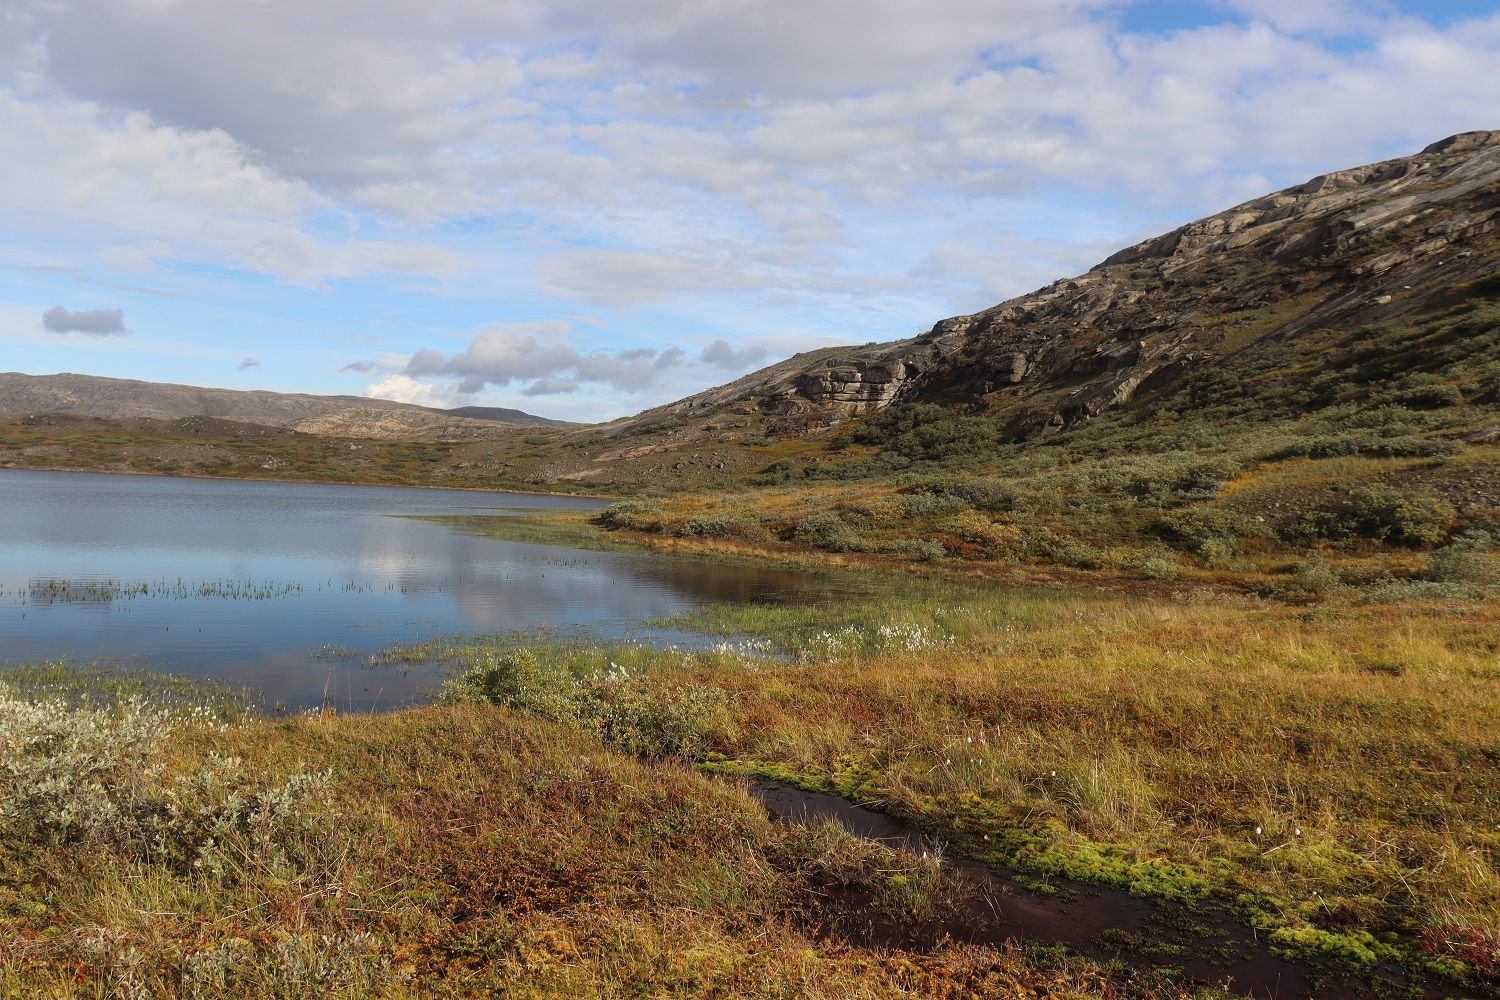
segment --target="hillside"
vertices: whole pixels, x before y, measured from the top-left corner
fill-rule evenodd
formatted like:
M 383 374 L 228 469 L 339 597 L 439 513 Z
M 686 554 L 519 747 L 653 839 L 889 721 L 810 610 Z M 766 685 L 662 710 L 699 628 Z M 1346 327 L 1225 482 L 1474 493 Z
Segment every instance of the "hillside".
M 490 418 L 469 418 L 445 412 L 408 409 L 377 409 L 365 407 L 352 407 L 347 409 L 333 410 L 298 420 L 288 428 L 301 433 L 335 437 L 398 441 L 453 442 L 470 441 L 509 436 L 519 429 L 533 429 L 538 425 Z
M 474 419 L 537 427 L 571 426 L 566 423 L 515 410 L 483 407 L 465 407 L 451 412 L 388 400 L 353 396 L 323 396 L 254 390 L 231 390 L 63 373 L 38 377 L 17 373 L 0 373 L 0 414 L 51 412 L 113 419 L 136 418 L 167 420 L 201 416 L 274 426 L 288 426 L 305 419 L 335 411 L 355 409 L 437 413 L 456 418 Z
M 1195 222 L 1115 254 L 1091 270 L 974 314 L 942 320 L 921 336 L 889 343 L 809 352 L 684 399 L 601 427 L 603 434 L 638 441 L 637 448 L 674 451 L 766 435 L 782 439 L 816 437 L 849 418 L 904 403 L 927 402 L 984 409 L 998 414 L 1007 439 L 1041 438 L 1116 408 L 1151 405 L 1201 373 L 1239 367 L 1278 349 L 1304 350 L 1310 361 L 1338 365 L 1360 349 L 1354 331 L 1397 324 L 1449 304 L 1500 263 L 1500 131 L 1452 136 L 1412 156 L 1330 173 Z M 611 466 L 594 473 L 602 482 L 619 477 Z M 614 449 L 599 463 L 618 462 L 628 449 Z M 1411 357 L 1408 370 L 1423 371 L 1426 361 Z
M 1496 566 L 1482 554 L 1500 539 L 1500 131 L 1444 139 L 1411 157 L 1340 171 L 1230 209 L 1117 253 L 1089 272 L 972 315 L 946 319 L 912 340 L 804 355 L 671 405 L 590 431 L 603 446 L 558 449 L 540 460 L 532 477 L 658 491 L 658 498 L 615 513 L 618 527 L 743 545 L 809 547 L 850 554 L 1061 567 L 1163 579 L 1233 580 L 1290 595 L 1337 587 L 1489 580 Z

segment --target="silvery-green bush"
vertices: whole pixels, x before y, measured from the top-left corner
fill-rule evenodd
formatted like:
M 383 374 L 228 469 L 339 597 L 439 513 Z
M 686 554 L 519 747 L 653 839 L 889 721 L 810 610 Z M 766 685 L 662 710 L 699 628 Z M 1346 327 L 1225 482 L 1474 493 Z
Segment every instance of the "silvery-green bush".
M 288 860 L 316 832 L 327 811 L 325 797 L 332 774 L 299 771 L 278 784 L 260 787 L 249 781 L 239 760 L 211 755 L 205 764 L 189 773 L 169 774 L 164 762 L 169 741 L 190 723 L 180 716 L 133 699 L 113 708 L 70 707 L 57 701 L 33 702 L 0 693 L 0 838 L 16 843 L 99 847 L 136 859 L 228 875 L 250 864 L 273 864 Z

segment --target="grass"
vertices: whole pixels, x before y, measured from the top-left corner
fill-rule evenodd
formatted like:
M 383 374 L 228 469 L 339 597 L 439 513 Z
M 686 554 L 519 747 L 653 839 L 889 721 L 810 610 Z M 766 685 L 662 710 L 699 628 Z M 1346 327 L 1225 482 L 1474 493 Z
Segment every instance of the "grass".
M 183 723 L 142 727 L 140 716 L 50 715 L 50 730 L 138 762 L 144 775 L 109 828 L 67 826 L 9 783 L 0 788 L 0 997 L 400 998 L 703 996 L 867 998 L 923 996 L 1109 996 L 1186 997 L 1164 977 L 1133 975 L 1064 956 L 956 947 L 935 941 L 917 951 L 866 947 L 844 933 L 851 917 L 886 910 L 917 926 L 948 907 L 954 887 L 929 860 L 860 842 L 832 827 L 776 827 L 742 791 L 670 761 L 644 762 L 568 725 L 516 715 L 498 706 L 465 704 L 362 717 L 318 715 L 214 727 Z M 15 703 L 0 701 L 0 724 L 14 740 L 30 739 L 36 721 Z M 157 833 L 144 839 L 118 835 L 133 823 Z M 195 821 L 155 822 L 159 808 Z
M 882 587 L 863 575 L 829 605 L 715 605 L 651 625 L 705 631 L 738 641 L 697 652 L 496 638 L 401 653 L 460 664 L 472 681 L 456 692 L 566 723 L 648 758 L 684 757 L 711 771 L 768 778 L 871 802 L 942 837 L 963 853 L 1033 873 L 1109 885 L 1137 894 L 1226 910 L 1264 932 L 1286 954 L 1316 953 L 1366 967 L 1388 959 L 1441 975 L 1490 976 L 1500 960 L 1500 762 L 1493 719 L 1500 716 L 1500 666 L 1496 604 L 1325 605 L 1312 611 L 1239 597 L 1185 594 L 1174 600 L 1006 589 L 942 579 L 907 579 Z
M 55 702 L 74 707 L 115 708 L 128 703 L 142 704 L 172 716 L 223 724 L 247 719 L 256 713 L 253 692 L 232 685 L 203 679 L 163 675 L 140 669 L 82 664 L 71 661 L 44 661 L 0 668 L 0 695 L 36 702 Z

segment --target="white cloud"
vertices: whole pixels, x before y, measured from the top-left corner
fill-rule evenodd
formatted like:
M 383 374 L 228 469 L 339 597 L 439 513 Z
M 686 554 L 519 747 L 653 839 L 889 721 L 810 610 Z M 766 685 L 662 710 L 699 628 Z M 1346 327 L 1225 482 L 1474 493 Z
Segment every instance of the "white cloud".
M 392 374 L 365 387 L 364 395 L 373 398 L 385 399 L 429 407 L 450 408 L 468 403 L 468 396 L 441 385 L 423 382 L 401 374 Z
M 475 332 L 467 349 L 451 356 L 430 348 L 419 349 L 406 364 L 405 373 L 414 376 L 444 375 L 459 378 L 459 392 L 475 393 L 489 386 L 504 387 L 518 381 L 537 380 L 532 384 L 544 386 L 529 395 L 560 391 L 555 388 L 561 381 L 601 383 L 630 393 L 654 386 L 666 371 L 683 366 L 687 356 L 681 348 L 672 347 L 661 350 L 643 347 L 614 351 L 580 352 L 571 342 L 571 323 L 560 321 L 489 324 Z

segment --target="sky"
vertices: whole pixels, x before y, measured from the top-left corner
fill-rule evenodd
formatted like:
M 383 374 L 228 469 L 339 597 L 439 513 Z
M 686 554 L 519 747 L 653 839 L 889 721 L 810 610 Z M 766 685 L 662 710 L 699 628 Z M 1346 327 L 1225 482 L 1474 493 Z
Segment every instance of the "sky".
M 805 349 L 898 339 L 1086 269 L 1122 246 L 1326 171 L 1411 153 L 1454 132 L 1500 127 L 1500 3 L 1308 0 L 0 0 L 0 371 L 80 373 L 235 388 L 375 396 L 437 406 L 504 405 L 566 420 L 606 420 L 688 395 Z

